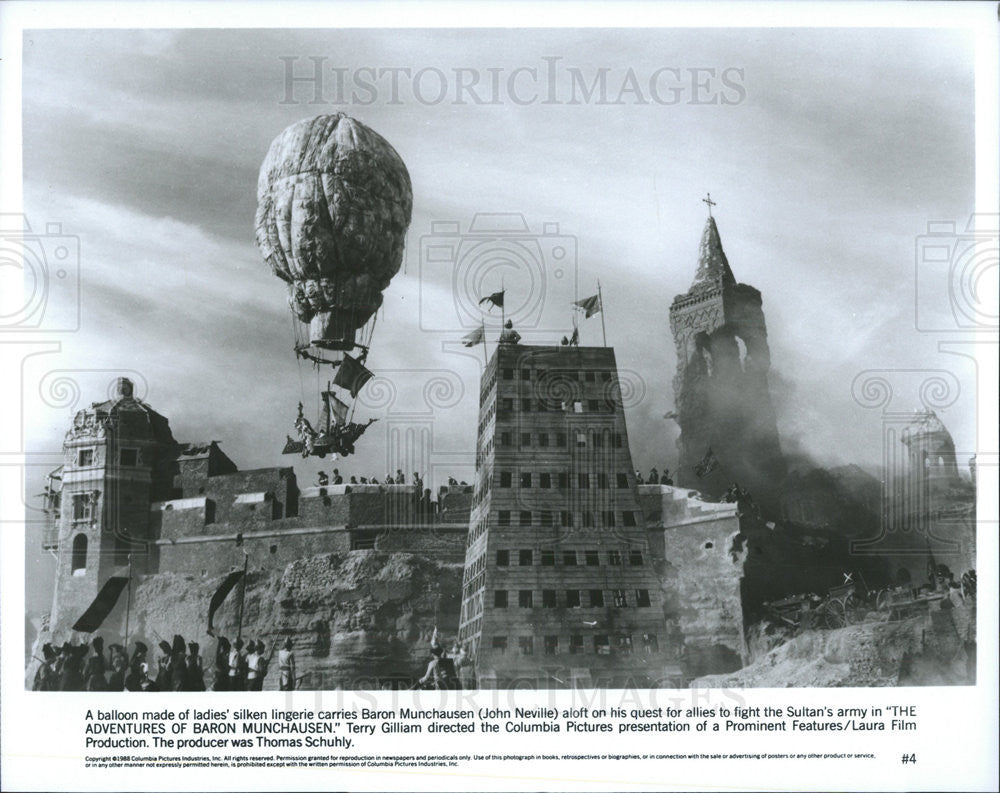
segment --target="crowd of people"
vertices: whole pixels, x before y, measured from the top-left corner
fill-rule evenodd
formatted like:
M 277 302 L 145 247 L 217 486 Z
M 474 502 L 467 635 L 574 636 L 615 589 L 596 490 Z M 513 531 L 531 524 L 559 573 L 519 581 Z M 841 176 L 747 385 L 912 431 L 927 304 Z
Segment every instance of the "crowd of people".
M 35 691 L 206 691 L 204 661 L 197 642 L 185 642 L 182 636 L 175 635 L 171 644 L 162 639 L 157 646 L 159 653 L 150 661 L 148 645 L 137 640 L 130 656 L 122 644 L 111 644 L 105 653 L 104 640 L 98 635 L 88 644 L 65 643 L 61 646 L 44 645 L 32 686 Z M 264 642 L 251 640 L 245 644 L 241 637 L 231 644 L 226 637 L 219 637 L 213 666 L 214 674 L 211 691 L 262 691 L 277 639 L 269 651 Z M 295 662 L 291 639 L 286 639 L 278 654 L 279 690 L 294 690 L 296 681 Z
M 345 484 L 356 485 L 365 485 L 369 484 L 376 485 L 382 484 L 391 485 L 401 485 L 406 484 L 406 476 L 401 469 L 397 469 L 395 474 L 388 473 L 381 482 L 376 476 L 367 477 L 351 475 L 347 482 L 337 468 L 333 468 L 332 475 L 328 475 L 325 471 L 319 471 L 317 477 L 317 486 L 324 487 L 331 485 L 341 485 Z M 419 494 L 423 491 L 423 481 L 419 473 L 413 472 L 412 483 Z

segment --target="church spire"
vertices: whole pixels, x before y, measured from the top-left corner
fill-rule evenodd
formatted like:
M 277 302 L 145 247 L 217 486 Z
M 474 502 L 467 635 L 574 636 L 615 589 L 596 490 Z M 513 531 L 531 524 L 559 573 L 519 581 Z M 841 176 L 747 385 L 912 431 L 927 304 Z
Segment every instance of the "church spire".
M 698 269 L 691 288 L 720 286 L 736 284 L 736 281 L 725 254 L 714 218 L 710 214 L 706 223 L 699 248 L 699 256 Z

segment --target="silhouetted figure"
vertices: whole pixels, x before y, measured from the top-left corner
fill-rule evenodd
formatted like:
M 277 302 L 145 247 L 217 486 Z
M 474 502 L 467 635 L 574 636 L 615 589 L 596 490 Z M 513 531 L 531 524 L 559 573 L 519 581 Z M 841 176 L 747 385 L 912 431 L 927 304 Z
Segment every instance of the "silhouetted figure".
M 107 682 L 105 677 L 106 665 L 103 649 L 103 639 L 99 635 L 92 640 L 93 654 L 88 657 L 84 672 L 87 691 L 100 691 L 107 690 Z
M 218 691 L 225 691 L 229 690 L 229 657 L 231 648 L 229 640 L 225 636 L 220 636 L 218 640 L 215 658 L 214 669 L 215 671 L 213 685 L 213 690 Z
M 188 642 L 188 648 L 189 650 L 186 661 L 186 672 L 184 686 L 184 690 L 189 691 L 205 691 L 204 673 L 202 659 L 199 653 L 199 644 L 196 642 Z
M 279 666 L 279 689 L 283 691 L 290 691 L 295 689 L 296 685 L 296 680 L 295 657 L 293 651 L 293 643 L 291 638 L 286 638 L 282 648 L 279 652 L 278 658 Z

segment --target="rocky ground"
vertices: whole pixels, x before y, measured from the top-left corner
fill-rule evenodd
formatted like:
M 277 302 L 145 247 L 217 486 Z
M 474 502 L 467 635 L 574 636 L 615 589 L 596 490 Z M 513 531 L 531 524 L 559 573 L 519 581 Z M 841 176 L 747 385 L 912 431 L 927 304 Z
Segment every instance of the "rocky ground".
M 938 610 L 891 622 L 872 620 L 834 630 L 808 630 L 794 636 L 775 634 L 768 636 L 757 625 L 751 632 L 751 645 L 759 654 L 751 664 L 733 673 L 701 677 L 691 682 L 693 687 L 750 688 L 915 686 L 920 685 L 958 685 L 974 683 L 975 655 L 975 606 L 967 605 L 953 610 Z

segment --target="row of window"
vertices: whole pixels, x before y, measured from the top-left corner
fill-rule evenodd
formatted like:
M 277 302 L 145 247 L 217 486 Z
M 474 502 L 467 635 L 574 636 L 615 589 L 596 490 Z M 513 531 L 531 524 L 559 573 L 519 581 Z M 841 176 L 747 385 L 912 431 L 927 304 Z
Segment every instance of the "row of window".
M 557 590 L 541 590 L 541 597 L 537 604 L 544 608 L 555 608 L 559 607 L 574 608 L 582 608 L 582 590 L 575 589 L 567 590 L 560 594 Z M 615 589 L 610 591 L 610 597 L 606 601 L 617 608 L 625 608 L 631 605 L 641 608 L 650 607 L 651 603 L 649 589 L 634 589 L 634 599 L 632 604 L 625 589 Z M 517 590 L 517 605 L 521 608 L 534 608 L 536 604 L 535 592 L 531 590 Z M 603 608 L 606 604 L 605 591 L 600 589 L 587 590 L 589 607 Z M 493 608 L 506 608 L 513 604 L 508 590 L 494 590 Z
M 593 399 L 577 399 L 567 400 L 556 398 L 533 398 L 524 397 L 517 399 L 510 397 L 501 397 L 495 413 L 498 418 L 504 418 L 513 413 L 516 405 L 522 413 L 531 412 L 564 412 L 580 414 L 585 413 L 599 413 L 614 412 L 621 404 L 619 399 L 615 398 Z M 494 413 L 491 408 L 486 415 L 490 417 Z
M 611 433 L 606 430 L 597 430 L 590 433 L 579 431 L 574 433 L 574 448 L 623 448 L 624 440 L 621 433 Z M 550 434 L 546 432 L 535 433 L 527 432 L 517 433 L 517 448 L 521 449 L 530 448 L 563 448 L 567 446 L 568 437 L 566 433 L 558 433 Z M 514 448 L 515 442 L 515 433 L 504 431 L 499 434 L 499 448 Z
M 609 655 L 613 652 L 624 655 L 633 654 L 633 642 L 631 634 L 599 635 L 592 636 L 590 643 L 585 641 L 585 637 L 579 634 L 573 634 L 568 637 L 561 637 L 557 635 L 547 635 L 542 638 L 542 650 L 545 655 L 555 655 L 562 651 L 572 654 L 585 654 L 589 643 L 591 652 L 600 655 Z M 522 655 L 533 655 L 535 651 L 535 636 L 519 636 L 517 640 L 518 653 Z M 641 638 L 643 651 L 649 655 L 659 651 L 657 635 L 650 633 L 643 633 Z M 494 653 L 501 654 L 507 653 L 510 648 L 508 636 L 492 636 L 491 648 Z
M 595 521 L 595 512 L 587 510 L 582 511 L 577 515 L 569 511 L 558 511 L 545 510 L 537 511 L 523 510 L 518 512 L 518 527 L 541 526 L 545 527 L 558 526 L 570 528 L 575 528 L 578 522 L 580 528 L 593 528 L 597 525 Z M 621 515 L 621 526 L 628 527 L 637 527 L 639 516 L 636 511 L 625 511 L 618 513 L 612 510 L 599 512 L 600 525 L 604 527 L 614 527 L 619 525 L 617 515 Z M 497 510 L 497 527 L 511 527 L 512 523 L 512 512 L 508 510 Z
M 518 566 L 532 566 L 537 558 L 542 566 L 555 566 L 559 557 L 564 566 L 577 566 L 579 552 L 575 550 L 566 550 L 559 553 L 552 549 L 542 549 L 536 553 L 533 549 L 521 549 L 515 552 L 508 550 L 496 550 L 496 565 L 500 567 L 512 565 L 515 558 Z M 600 566 L 600 552 L 596 549 L 588 549 L 583 551 L 583 565 L 588 566 Z M 620 550 L 607 550 L 607 564 L 615 566 L 622 566 L 626 557 Z M 629 566 L 642 566 L 644 562 L 642 550 L 628 550 L 627 557 Z
M 520 381 L 531 381 L 533 373 L 536 380 L 543 381 L 547 379 L 557 379 L 566 381 L 589 382 L 596 382 L 599 378 L 601 382 L 610 382 L 612 378 L 612 371 L 550 369 L 546 367 L 533 369 L 529 367 L 523 367 L 516 372 Z M 501 378 L 508 381 L 515 379 L 515 369 L 510 367 L 501 369 Z
M 611 479 L 608 473 L 579 473 L 572 479 L 568 472 L 540 472 L 524 471 L 518 472 L 515 479 L 515 472 L 509 471 L 500 471 L 499 488 L 512 488 L 515 481 L 520 488 L 528 489 L 534 487 L 542 489 L 550 489 L 554 487 L 560 489 L 568 489 L 572 481 L 577 489 L 590 489 L 593 484 L 596 489 L 609 489 L 611 485 Z M 619 489 L 627 489 L 630 485 L 630 476 L 626 473 L 617 473 L 615 477 L 615 487 Z M 492 474 L 489 482 L 492 484 Z
M 139 453 L 138 449 L 132 448 L 120 448 L 118 456 L 118 465 L 125 467 L 136 467 L 139 463 Z M 83 468 L 92 466 L 95 462 L 95 450 L 91 448 L 78 449 L 77 458 L 77 467 Z

